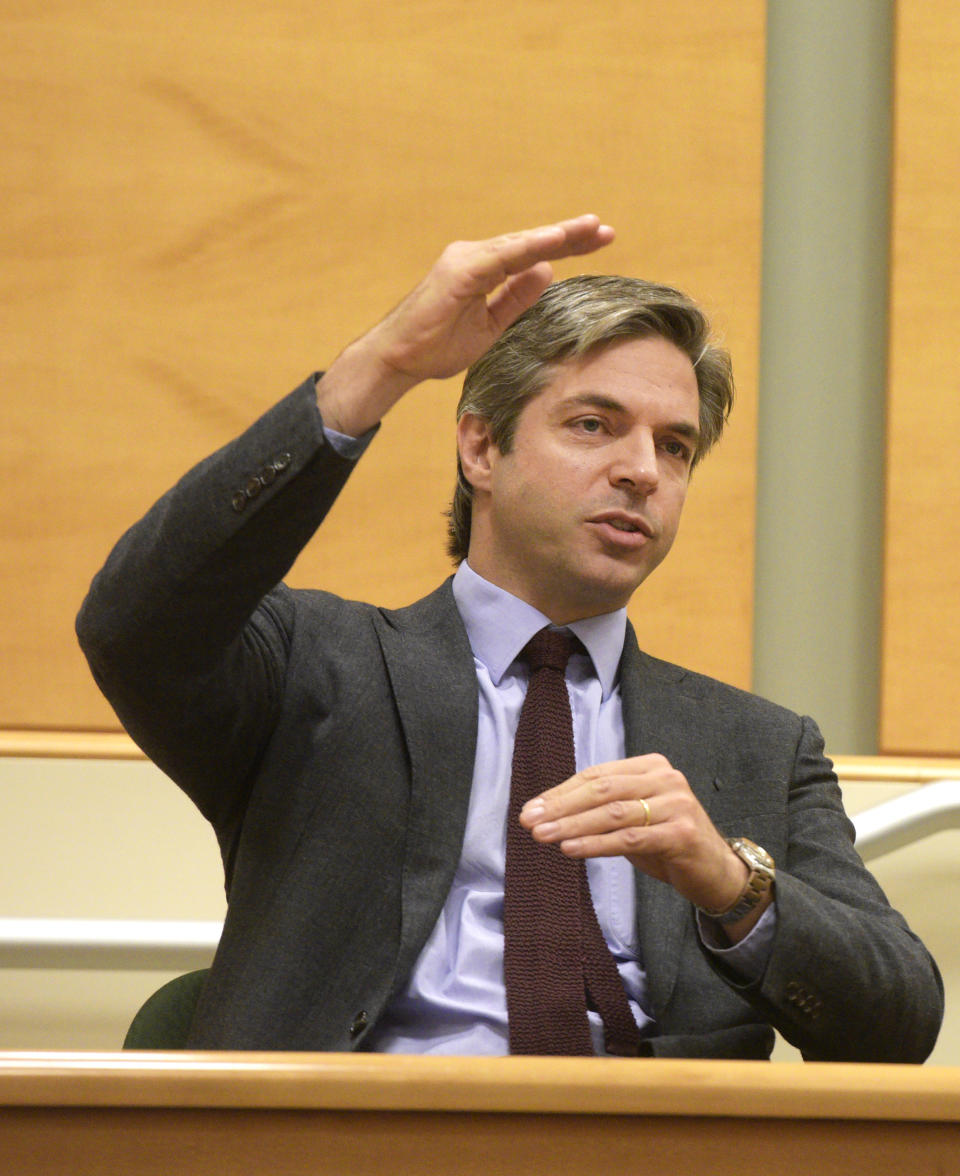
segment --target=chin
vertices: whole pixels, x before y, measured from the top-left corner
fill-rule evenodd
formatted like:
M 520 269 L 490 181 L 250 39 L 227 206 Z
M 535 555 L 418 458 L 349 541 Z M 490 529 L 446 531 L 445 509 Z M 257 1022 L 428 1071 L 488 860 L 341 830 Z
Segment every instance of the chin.
M 586 576 L 581 569 L 581 576 L 586 584 L 597 596 L 620 601 L 612 607 L 622 607 L 654 568 L 646 566 L 628 565 L 623 560 L 605 561 L 603 566 L 596 568 L 592 576 L 588 570 Z
M 568 612 L 577 614 L 570 619 L 584 619 L 588 617 L 616 611 L 627 604 L 639 582 L 633 579 L 627 581 L 617 580 L 611 577 L 586 580 L 579 576 L 575 589 L 567 593 L 564 603 Z

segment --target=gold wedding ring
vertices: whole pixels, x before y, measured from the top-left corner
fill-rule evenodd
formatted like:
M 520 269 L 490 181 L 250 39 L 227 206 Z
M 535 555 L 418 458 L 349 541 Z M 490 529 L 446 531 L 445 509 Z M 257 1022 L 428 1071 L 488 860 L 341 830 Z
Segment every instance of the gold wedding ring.
M 639 798 L 639 802 L 643 809 L 644 813 L 644 821 L 642 827 L 646 827 L 650 825 L 651 821 L 651 814 L 649 805 L 646 799 L 642 798 Z

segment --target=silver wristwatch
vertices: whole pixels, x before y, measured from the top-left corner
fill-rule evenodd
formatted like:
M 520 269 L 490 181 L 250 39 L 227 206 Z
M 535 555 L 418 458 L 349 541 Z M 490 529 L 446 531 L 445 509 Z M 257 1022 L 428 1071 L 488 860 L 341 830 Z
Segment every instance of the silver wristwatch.
M 773 858 L 763 849 L 745 837 L 726 838 L 727 843 L 748 867 L 750 872 L 743 890 L 730 906 L 721 910 L 713 910 L 702 908 L 703 913 L 723 924 L 729 924 L 739 921 L 758 905 L 772 889 L 775 881 L 775 864 Z

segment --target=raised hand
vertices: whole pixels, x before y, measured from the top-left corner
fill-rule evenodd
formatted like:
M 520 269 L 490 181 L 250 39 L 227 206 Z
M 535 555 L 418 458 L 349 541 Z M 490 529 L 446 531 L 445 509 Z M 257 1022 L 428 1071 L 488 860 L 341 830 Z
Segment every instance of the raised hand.
M 451 377 L 479 358 L 511 323 L 534 303 L 553 278 L 551 260 L 591 252 L 613 241 L 614 230 L 591 214 L 482 241 L 459 241 L 448 246 L 423 280 L 385 318 L 341 354 L 318 385 L 320 407 L 327 425 L 355 436 L 372 426 L 408 390 L 423 379 Z
M 535 302 L 553 278 L 550 260 L 593 251 L 613 239 L 613 231 L 590 214 L 559 223 L 507 234 L 480 242 L 456 242 L 447 247 L 424 279 L 376 329 L 386 362 L 399 373 L 413 380 L 444 377 L 456 374 L 480 357 L 509 325 Z

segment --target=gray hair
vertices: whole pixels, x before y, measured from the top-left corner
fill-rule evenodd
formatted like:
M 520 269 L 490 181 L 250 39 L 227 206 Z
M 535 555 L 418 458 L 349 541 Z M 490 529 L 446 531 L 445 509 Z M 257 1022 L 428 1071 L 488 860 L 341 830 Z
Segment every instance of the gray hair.
M 732 405 L 734 389 L 730 354 L 712 340 L 709 320 L 697 304 L 677 289 L 634 278 L 603 275 L 581 275 L 550 285 L 537 302 L 519 317 L 466 373 L 456 419 L 469 412 L 489 422 L 492 440 L 502 454 L 510 451 L 519 417 L 526 404 L 543 390 L 557 366 L 625 340 L 655 336 L 665 338 L 690 358 L 697 378 L 700 405 L 699 418 L 700 438 L 692 461 L 695 466 L 719 439 Z M 457 481 L 448 518 L 448 552 L 457 564 L 466 558 L 469 547 L 473 492 L 458 460 Z

